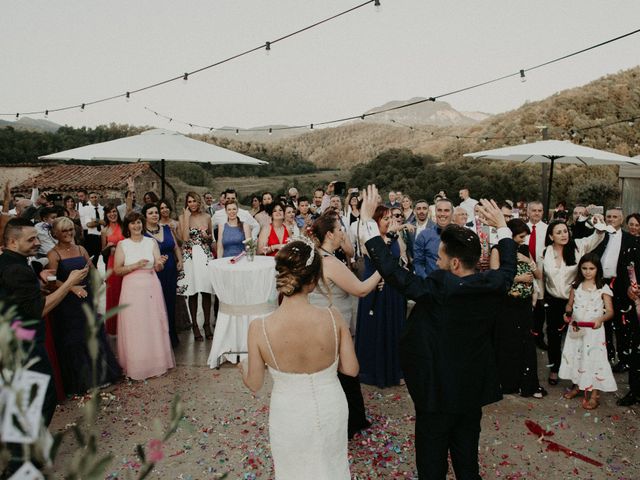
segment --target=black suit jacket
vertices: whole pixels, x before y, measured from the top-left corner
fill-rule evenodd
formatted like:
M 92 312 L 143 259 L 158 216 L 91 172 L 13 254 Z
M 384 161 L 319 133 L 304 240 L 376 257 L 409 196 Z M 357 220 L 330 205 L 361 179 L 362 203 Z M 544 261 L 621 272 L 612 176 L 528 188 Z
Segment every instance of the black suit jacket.
M 501 261 L 500 269 L 459 277 L 443 270 L 436 270 L 425 279 L 403 269 L 391 255 L 381 237 L 375 237 L 366 242 L 366 248 L 374 265 L 388 283 L 416 302 L 400 339 L 400 359 L 406 382 L 417 411 L 432 412 L 468 413 L 502 398 L 497 373 L 492 338 L 495 318 L 500 302 L 512 284 L 516 269 L 516 244 L 510 239 L 502 239 L 498 245 Z
M 631 235 L 628 232 L 622 231 L 621 245 L 616 270 L 616 279 L 613 286 L 614 297 L 617 303 L 616 308 L 625 309 L 632 304 L 628 298 L 626 293 L 629 286 L 627 267 L 631 262 L 634 262 L 637 274 L 640 267 L 639 258 L 640 260 L 640 239 Z M 606 234 L 604 240 L 593 250 L 601 259 L 608 244 L 610 234 Z

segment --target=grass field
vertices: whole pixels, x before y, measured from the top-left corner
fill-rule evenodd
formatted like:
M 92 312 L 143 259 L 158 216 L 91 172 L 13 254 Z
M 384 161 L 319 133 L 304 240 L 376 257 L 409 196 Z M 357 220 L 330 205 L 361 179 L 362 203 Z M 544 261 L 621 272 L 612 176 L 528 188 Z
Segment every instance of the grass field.
M 350 175 L 348 171 L 336 170 L 327 170 L 310 174 L 298 175 L 288 175 L 268 177 L 227 177 L 211 178 L 206 185 L 190 185 L 181 180 L 180 176 L 168 176 L 168 181 L 177 189 L 179 205 L 184 199 L 184 194 L 189 191 L 200 193 L 211 191 L 215 195 L 228 188 L 235 188 L 241 201 L 246 197 L 255 193 L 269 191 L 276 194 L 294 186 L 298 189 L 301 195 L 312 196 L 315 188 L 319 186 L 324 186 L 332 180 L 348 181 Z

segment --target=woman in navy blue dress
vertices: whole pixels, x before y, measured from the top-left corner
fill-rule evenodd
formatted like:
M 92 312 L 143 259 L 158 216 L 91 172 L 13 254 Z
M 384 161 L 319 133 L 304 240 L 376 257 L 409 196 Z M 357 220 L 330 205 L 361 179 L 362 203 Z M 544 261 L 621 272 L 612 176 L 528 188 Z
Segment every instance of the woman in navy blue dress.
M 360 366 L 360 381 L 365 384 L 374 385 L 383 388 L 400 384 L 403 377 L 399 359 L 398 340 L 404 324 L 406 313 L 406 300 L 399 292 L 389 285 L 381 284 L 382 288 L 378 288 L 359 300 L 356 335 L 355 342 L 356 352 Z M 392 223 L 389 208 L 380 205 L 376 210 L 373 218 L 377 223 L 382 237 L 387 243 L 393 255 L 400 261 L 401 256 L 401 242 L 397 236 L 390 235 L 389 228 Z M 370 277 L 375 271 L 369 259 L 365 254 L 365 269 L 362 281 Z
M 103 324 L 98 318 L 99 326 L 95 337 L 97 350 L 97 356 L 95 360 L 95 377 L 93 370 L 93 362 L 89 350 L 90 343 L 87 339 L 88 320 L 83 307 L 86 303 L 93 310 L 93 297 L 90 285 L 91 278 L 87 276 L 83 283 L 75 286 L 52 312 L 53 316 L 52 323 L 57 355 L 64 387 L 65 395 L 83 394 L 92 388 L 116 381 L 122 374 L 119 364 L 108 344 Z M 84 268 L 90 260 L 88 253 L 84 248 L 75 244 L 75 227 L 73 221 L 65 216 L 55 220 L 52 227 L 52 234 L 59 242 L 48 254 L 49 268 L 56 270 L 57 282 L 65 282 L 72 270 Z
M 169 332 L 171 343 L 174 348 L 180 343 L 177 335 L 175 321 L 177 286 L 177 278 L 178 270 L 182 270 L 182 254 L 179 246 L 174 237 L 171 227 L 168 225 L 159 225 L 160 214 L 159 213 L 159 205 L 153 203 L 144 205 L 142 210 L 142 214 L 145 218 L 146 222 L 145 236 L 152 238 L 157 241 L 160 251 L 160 255 L 167 256 L 167 260 L 163 269 L 157 272 L 158 277 L 162 286 L 163 295 L 166 307 L 169 326 Z

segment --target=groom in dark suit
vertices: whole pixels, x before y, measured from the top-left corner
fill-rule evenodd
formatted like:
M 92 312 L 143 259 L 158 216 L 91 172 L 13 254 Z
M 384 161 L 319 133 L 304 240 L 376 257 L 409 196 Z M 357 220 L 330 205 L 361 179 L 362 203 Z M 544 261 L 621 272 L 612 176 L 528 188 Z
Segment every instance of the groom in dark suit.
M 501 265 L 499 269 L 476 274 L 475 267 L 481 253 L 480 241 L 473 231 L 452 224 L 442 231 L 437 263 L 438 269 L 423 279 L 400 267 L 380 236 L 376 222 L 371 220 L 376 206 L 377 189 L 370 185 L 364 195 L 361 211 L 361 233 L 370 258 L 385 281 L 416 302 L 400 340 L 401 364 L 407 386 L 416 410 L 416 462 L 420 479 L 445 479 L 448 468 L 447 456 L 449 452 L 457 479 L 480 479 L 478 461 L 478 444 L 483 406 L 502 399 L 496 368 L 492 340 L 495 315 L 501 300 L 512 284 L 516 269 L 516 247 L 501 211 L 493 201 L 481 200 L 480 213 L 488 225 L 498 228 Z

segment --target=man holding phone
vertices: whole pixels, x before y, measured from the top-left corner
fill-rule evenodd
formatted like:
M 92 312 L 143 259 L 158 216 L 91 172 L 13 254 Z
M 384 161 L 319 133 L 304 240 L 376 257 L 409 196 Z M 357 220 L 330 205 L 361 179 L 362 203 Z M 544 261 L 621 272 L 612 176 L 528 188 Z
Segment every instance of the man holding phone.
M 36 229 L 27 219 L 15 218 L 7 223 L 3 237 L 5 247 L 0 259 L 0 299 L 6 307 L 15 305 L 17 309 L 17 320 L 24 321 L 37 320 L 36 326 L 22 327 L 34 331 L 33 346 L 29 354 L 29 359 L 40 359 L 29 369 L 52 376 L 52 371 L 45 345 L 45 327 L 44 316 L 60 303 L 74 286 L 78 284 L 87 276 L 89 266 L 72 271 L 67 280 L 54 291 L 45 296 L 42 292 L 47 276 L 56 274 L 51 270 L 42 270 L 40 279 L 29 265 L 28 258 L 36 255 L 40 246 Z M 50 423 L 56 404 L 55 384 L 50 380 L 48 386 L 42 412 L 46 426 Z

